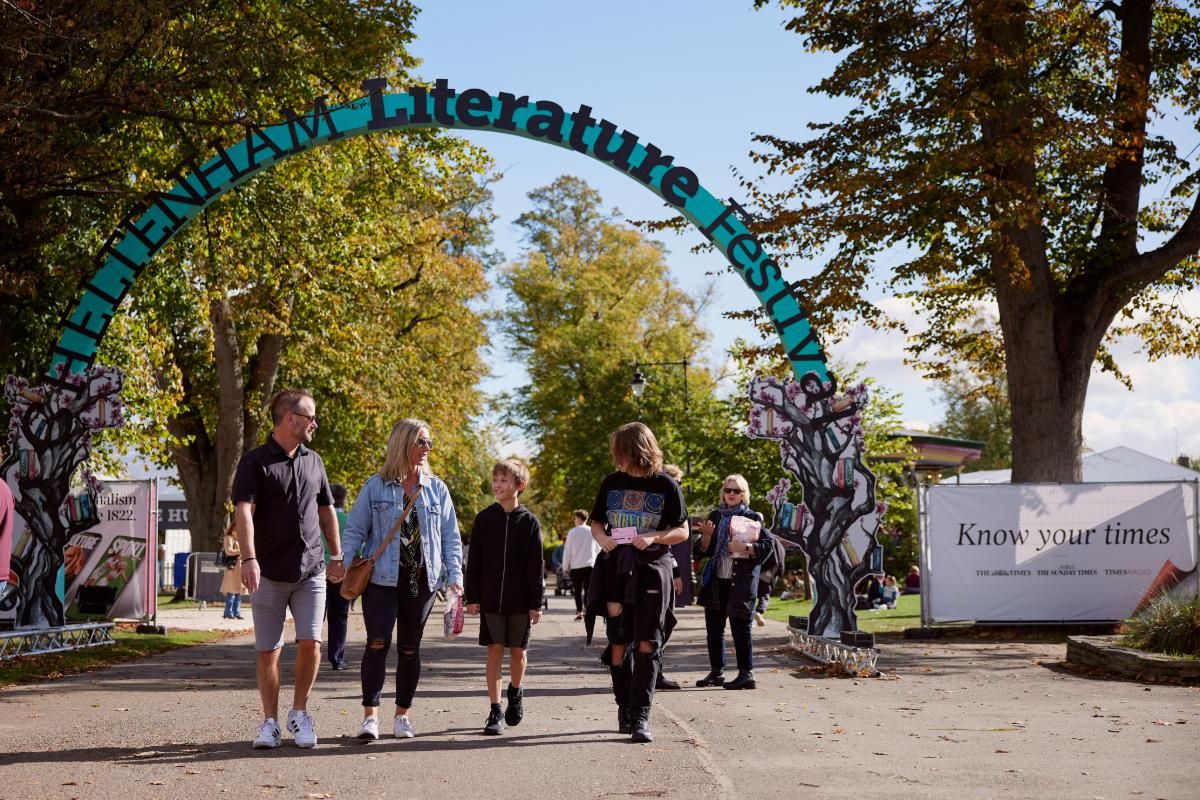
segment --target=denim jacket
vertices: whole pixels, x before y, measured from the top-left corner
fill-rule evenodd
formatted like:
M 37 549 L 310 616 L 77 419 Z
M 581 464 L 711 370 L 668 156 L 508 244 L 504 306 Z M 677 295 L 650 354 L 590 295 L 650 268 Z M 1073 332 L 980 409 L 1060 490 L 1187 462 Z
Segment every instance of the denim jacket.
M 462 545 L 453 504 L 447 487 L 440 478 L 421 472 L 419 480 L 420 489 L 416 503 L 423 558 L 430 590 L 436 589 L 444 583 L 462 585 Z M 399 481 L 386 481 L 377 473 L 370 478 L 357 495 L 346 526 L 341 535 L 342 552 L 349 554 L 358 553 L 361 547 L 364 558 L 373 555 L 393 528 L 404 507 L 404 493 Z M 371 582 L 382 586 L 396 586 L 399 580 L 399 535 L 393 537 L 373 568 Z

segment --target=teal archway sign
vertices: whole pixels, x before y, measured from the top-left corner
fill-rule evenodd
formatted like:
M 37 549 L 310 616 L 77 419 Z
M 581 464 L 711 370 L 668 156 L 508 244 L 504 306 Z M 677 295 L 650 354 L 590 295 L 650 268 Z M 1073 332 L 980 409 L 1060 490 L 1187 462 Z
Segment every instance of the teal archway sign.
M 863 462 L 860 416 L 866 389 L 835 398 L 836 384 L 794 284 L 784 280 L 779 266 L 747 228 L 745 211 L 733 200 L 723 204 L 701 185 L 695 173 L 656 146 L 604 119 L 596 119 L 586 104 L 569 113 L 555 102 L 472 88 L 456 92 L 445 80 L 390 94 L 384 78 L 363 81 L 363 98 L 331 107 L 318 97 L 304 114 L 287 111 L 283 122 L 265 127 L 246 123 L 244 138 L 228 146 L 213 144 L 215 154 L 204 163 L 184 162 L 169 174 L 176 182 L 165 191 L 152 191 L 124 217 L 97 254 L 96 269 L 67 319 L 44 378 L 35 384 L 9 376 L 3 394 L 12 405 L 8 457 L 0 466 L 0 478 L 13 486 L 17 509 L 28 527 L 27 548 L 14 554 L 13 568 L 21 583 L 6 597 L 0 585 L 0 618 L 13 611 L 18 627 L 44 628 L 63 625 L 63 609 L 55 582 L 69 538 L 91 527 L 98 518 L 93 489 L 73 490 L 70 478 L 89 451 L 92 431 L 122 424 L 120 372 L 94 365 L 99 343 L 139 275 L 166 244 L 217 199 L 285 158 L 350 137 L 409 128 L 477 129 L 516 135 L 577 151 L 625 173 L 674 207 L 722 252 L 752 292 L 775 327 L 796 379 L 786 385 L 760 381 L 752 387 L 749 435 L 780 440 L 785 466 L 803 490 L 800 504 L 787 504 L 787 481 L 772 490 L 777 513 L 772 529 L 804 546 L 820 599 L 813 611 L 813 629 L 823 632 L 855 629 L 853 584 L 877 564 L 877 516 L 873 478 Z M 841 556 L 852 530 L 870 534 L 850 558 Z
M 432 127 L 487 130 L 516 135 L 575 150 L 620 170 L 674 206 L 720 250 L 755 295 L 775 327 L 797 379 L 813 374 L 823 383 L 830 380 L 825 355 L 791 284 L 783 280 L 779 265 L 746 228 L 743 209 L 734 201 L 724 204 L 701 186 L 695 172 L 674 162 L 673 157 L 605 119 L 595 119 L 586 104 L 569 113 L 556 103 L 502 92 L 494 96 L 481 89 L 453 90 L 444 79 L 429 87 L 414 87 L 403 93 L 386 93 L 386 80 L 375 78 L 362 82 L 367 96 L 332 108 L 318 97 L 307 114 L 286 113 L 286 121 L 267 127 L 247 125 L 245 138 L 228 148 L 215 144 L 216 154 L 203 164 L 185 163 L 170 173 L 177 182 L 166 191 L 151 191 L 120 223 L 97 254 L 97 271 L 85 285 L 78 304 L 64 322 L 63 334 L 53 350 L 46 380 L 60 385 L 93 365 L 99 343 L 125 297 L 144 268 L 167 243 L 217 198 L 286 158 L 341 139 L 388 130 Z

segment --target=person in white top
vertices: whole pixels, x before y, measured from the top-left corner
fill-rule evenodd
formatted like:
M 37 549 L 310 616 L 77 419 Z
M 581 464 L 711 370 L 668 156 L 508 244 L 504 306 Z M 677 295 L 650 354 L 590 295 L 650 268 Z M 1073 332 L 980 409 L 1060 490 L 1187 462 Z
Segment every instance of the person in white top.
M 587 524 L 588 514 L 585 510 L 575 510 L 573 514 L 575 526 L 568 531 L 564 544 L 561 569 L 570 576 L 576 610 L 575 620 L 583 619 L 584 601 L 595 561 L 601 549 L 592 536 L 591 529 Z

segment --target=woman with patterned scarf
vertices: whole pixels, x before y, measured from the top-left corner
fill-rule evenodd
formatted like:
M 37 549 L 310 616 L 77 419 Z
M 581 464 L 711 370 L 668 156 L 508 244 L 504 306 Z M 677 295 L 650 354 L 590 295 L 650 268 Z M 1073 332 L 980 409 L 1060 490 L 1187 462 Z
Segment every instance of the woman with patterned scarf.
M 754 676 L 751 630 L 761 564 L 773 548 L 772 538 L 763 525 L 763 516 L 749 508 L 750 494 L 747 480 L 741 474 L 732 474 L 724 479 L 718 507 L 697 527 L 701 535 L 695 545 L 696 558 L 709 558 L 702 575 L 698 601 L 705 609 L 705 615 L 710 672 L 696 684 L 700 687 L 719 686 L 733 690 L 757 688 Z M 726 683 L 723 672 L 725 663 L 725 629 L 727 619 L 733 636 L 738 672 L 736 679 Z M 746 518 L 758 523 L 757 541 L 740 541 L 753 536 L 737 535 L 740 524 L 730 522 L 735 518 Z

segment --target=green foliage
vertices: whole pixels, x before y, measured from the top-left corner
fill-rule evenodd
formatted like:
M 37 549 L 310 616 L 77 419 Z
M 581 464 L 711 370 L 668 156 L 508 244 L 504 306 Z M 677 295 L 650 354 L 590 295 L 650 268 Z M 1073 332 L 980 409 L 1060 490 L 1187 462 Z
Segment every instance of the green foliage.
M 1200 17 L 1193 3 L 1100 4 L 1061 0 L 1035 4 L 992 0 L 968 3 L 934 0 L 905 3 L 847 0 L 779 0 L 804 48 L 838 54 L 837 66 L 809 90 L 837 100 L 845 116 L 810 127 L 811 136 L 761 135 L 756 157 L 766 175 L 745 185 L 766 218 L 755 230 L 774 253 L 806 268 L 797 285 L 818 332 L 835 337 L 855 320 L 908 333 L 870 301 L 881 293 L 903 296 L 919 311 L 926 326 L 907 340 L 912 361 L 934 378 L 945 378 L 970 342 L 962 333 L 983 300 L 996 302 L 1009 374 L 1014 476 L 1018 480 L 1078 479 L 1082 408 L 1093 363 L 1122 377 L 1105 344 L 1124 332 L 1144 338 L 1149 356 L 1200 353 L 1200 319 L 1181 308 L 1178 297 L 1200 284 L 1199 170 L 1156 122 L 1166 116 L 1199 126 Z
M 101 346 L 100 360 L 125 369 L 130 426 L 102 439 L 97 464 L 131 445 L 179 469 L 196 532 L 214 542 L 222 525 L 234 466 L 244 449 L 264 439 L 266 401 L 276 387 L 302 385 L 318 396 L 320 426 L 315 443 L 334 478 L 354 489 L 378 466 L 389 429 L 399 416 L 424 416 L 438 434 L 434 465 L 453 488 L 460 513 L 471 514 L 481 501 L 477 475 L 486 442 L 471 423 L 481 404 L 475 381 L 485 370 L 476 352 L 484 340 L 483 322 L 470 307 L 486 289 L 488 193 L 479 178 L 488 164 L 478 151 L 443 133 L 427 131 L 354 140 L 288 159 L 219 201 L 167 246 L 137 283 Z M 242 138 L 245 124 L 278 121 L 283 107 L 303 111 L 316 95 L 333 103 L 362 95 L 361 79 L 380 74 L 402 85 L 415 61 L 406 49 L 416 9 L 408 0 L 261 2 L 166 0 L 81 3 L 51 2 L 0 6 L 1 144 L 7 154 L 0 175 L 0 311 L 10 322 L 0 335 L 0 373 L 37 374 L 59 329 L 58 319 L 77 299 L 76 284 L 92 271 L 91 255 L 138 195 L 167 187 L 170 167 L 211 153 L 210 140 Z
M 640 402 L 633 399 L 629 386 L 635 362 L 693 361 L 707 334 L 695 323 L 702 300 L 688 296 L 672 283 L 662 247 L 602 211 L 600 195 L 578 178 L 562 177 L 549 186 L 530 192 L 532 209 L 517 220 L 528 236 L 530 250 L 500 273 L 499 284 L 508 291 L 512 301 L 497 323 L 507 338 L 513 357 L 525 364 L 531 381 L 511 398 L 511 421 L 522 427 L 537 449 L 528 501 L 549 531 L 566 527 L 574 507 L 591 508 L 599 481 L 613 469 L 607 443 L 609 433 L 623 423 L 641 419 L 654 429 L 669 462 L 684 464 L 690 447 L 701 438 L 696 421 L 708 408 L 714 382 L 706 370 L 694 365 L 688 369 L 688 415 L 683 412 L 683 369 L 670 366 L 646 367 L 650 382 Z
M 943 420 L 933 429 L 935 433 L 945 436 L 983 442 L 984 446 L 979 460 L 965 462 L 964 472 L 1009 468 L 1012 462 L 1012 418 L 1007 392 L 1003 347 L 997 321 L 980 315 L 962 329 L 960 357 L 939 382 L 939 391 L 946 410 Z
M 1145 609 L 1123 625 L 1122 644 L 1138 649 L 1171 655 L 1200 657 L 1200 595 L 1194 594 L 1187 597 L 1179 598 L 1169 595 L 1160 595 Z
M 223 631 L 180 631 L 163 635 L 145 635 L 118 628 L 113 634 L 115 642 L 112 646 L 95 647 L 61 653 L 23 657 L 6 663 L 0 672 L 0 687 L 51 680 L 65 676 L 101 669 L 116 664 L 139 660 L 173 650 L 229 637 L 231 633 Z
M 0 4 L 0 149 L 5 155 L 0 168 L 0 312 L 7 323 L 0 329 L 0 374 L 37 375 L 44 370 L 63 315 L 76 301 L 78 283 L 93 270 L 92 258 L 102 240 L 146 187 L 144 175 L 161 175 L 184 158 L 209 152 L 208 141 L 242 136 L 241 119 L 262 122 L 279 119 L 281 106 L 300 110 L 317 94 L 329 94 L 330 103 L 362 95 L 358 82 L 368 75 L 398 75 L 416 62 L 405 50 L 417 10 L 408 0 L 323 0 L 244 2 L 236 0 L 114 0 L 105 2 L 48 1 Z
M 909 628 L 920 627 L 920 595 L 901 595 L 898 599 L 895 609 L 867 610 L 856 611 L 859 631 L 877 634 L 900 633 Z M 773 597 L 766 614 L 769 618 L 786 623 L 789 616 L 808 616 L 813 606 L 812 600 L 782 600 Z
M 455 499 L 460 514 L 473 516 L 480 499 L 474 487 L 481 442 L 470 424 L 482 401 L 473 383 L 483 369 L 477 350 L 484 342 L 483 322 L 469 306 L 485 292 L 484 266 L 475 250 L 484 244 L 477 216 L 488 217 L 487 192 L 469 177 L 483 166 L 475 152 L 446 137 L 404 137 L 348 142 L 289 159 L 215 205 L 165 249 L 137 286 L 103 346 L 102 359 L 128 371 L 126 402 L 136 423 L 114 436 L 119 445 L 135 445 L 159 463 L 177 465 L 192 507 L 211 508 L 210 532 L 214 535 L 229 488 L 205 482 L 214 476 L 226 480 L 240 452 L 261 442 L 270 426 L 265 405 L 274 388 L 303 385 L 317 397 L 320 426 L 314 441 L 333 480 L 346 484 L 352 494 L 381 463 L 390 427 L 403 415 L 427 419 L 438 441 L 434 464 L 452 486 L 464 486 Z M 236 455 L 222 460 L 223 448 Z

